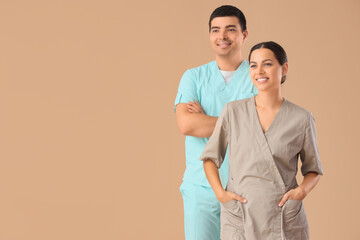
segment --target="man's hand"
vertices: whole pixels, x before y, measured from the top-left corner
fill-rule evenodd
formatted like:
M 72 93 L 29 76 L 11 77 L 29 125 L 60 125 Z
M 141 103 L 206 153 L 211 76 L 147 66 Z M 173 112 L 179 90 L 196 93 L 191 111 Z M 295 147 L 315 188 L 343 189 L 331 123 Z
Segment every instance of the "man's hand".
M 189 109 L 188 104 L 184 103 L 179 103 L 176 107 L 176 118 L 178 127 L 180 132 L 185 135 L 197 137 L 201 138 L 205 138 L 210 137 L 216 125 L 217 117 L 208 116 L 204 113 L 200 114 L 194 114 L 195 112 L 190 112 Z M 199 103 L 195 102 L 190 108 L 197 113 L 203 111 Z
M 193 102 L 189 101 L 187 105 L 188 111 L 191 113 L 196 113 L 205 114 L 205 113 L 202 108 L 200 104 L 195 99 L 195 102 Z

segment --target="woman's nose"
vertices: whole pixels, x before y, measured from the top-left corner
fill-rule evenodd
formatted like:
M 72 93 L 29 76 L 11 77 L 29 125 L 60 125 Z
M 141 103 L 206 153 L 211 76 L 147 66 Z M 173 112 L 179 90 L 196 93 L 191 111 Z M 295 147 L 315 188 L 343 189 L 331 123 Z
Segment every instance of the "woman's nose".
M 260 65 L 257 69 L 257 73 L 260 74 L 264 73 L 263 67 Z

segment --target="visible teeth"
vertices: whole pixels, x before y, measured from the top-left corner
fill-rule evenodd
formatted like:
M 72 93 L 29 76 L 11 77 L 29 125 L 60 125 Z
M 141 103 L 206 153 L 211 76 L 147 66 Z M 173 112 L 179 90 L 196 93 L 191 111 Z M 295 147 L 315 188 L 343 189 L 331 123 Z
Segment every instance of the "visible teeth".
M 268 78 L 261 78 L 257 79 L 258 82 L 262 82 L 268 80 Z
M 230 45 L 230 43 L 219 43 L 220 48 L 221 47 L 225 47 Z

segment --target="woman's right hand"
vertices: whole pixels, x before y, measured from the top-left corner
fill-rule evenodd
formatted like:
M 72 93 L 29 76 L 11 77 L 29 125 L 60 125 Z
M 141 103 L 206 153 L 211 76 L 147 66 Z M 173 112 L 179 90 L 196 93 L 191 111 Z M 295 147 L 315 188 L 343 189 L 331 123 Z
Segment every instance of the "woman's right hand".
M 243 203 L 247 203 L 247 199 L 244 198 L 234 193 L 227 191 L 223 190 L 225 191 L 222 191 L 220 195 L 217 197 L 220 202 L 222 203 L 227 202 L 233 200 L 237 200 Z

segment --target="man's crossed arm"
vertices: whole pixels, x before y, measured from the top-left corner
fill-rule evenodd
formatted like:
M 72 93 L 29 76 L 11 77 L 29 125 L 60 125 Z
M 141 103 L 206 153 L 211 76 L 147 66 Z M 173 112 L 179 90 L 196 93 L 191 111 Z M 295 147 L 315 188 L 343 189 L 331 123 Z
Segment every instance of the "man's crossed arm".
M 210 137 L 216 125 L 217 117 L 207 116 L 203 110 L 200 104 L 196 101 L 194 102 L 189 102 L 188 104 L 184 103 L 179 103 L 176 107 L 176 117 L 178 128 L 181 133 L 185 135 L 197 137 L 201 138 L 205 138 Z

